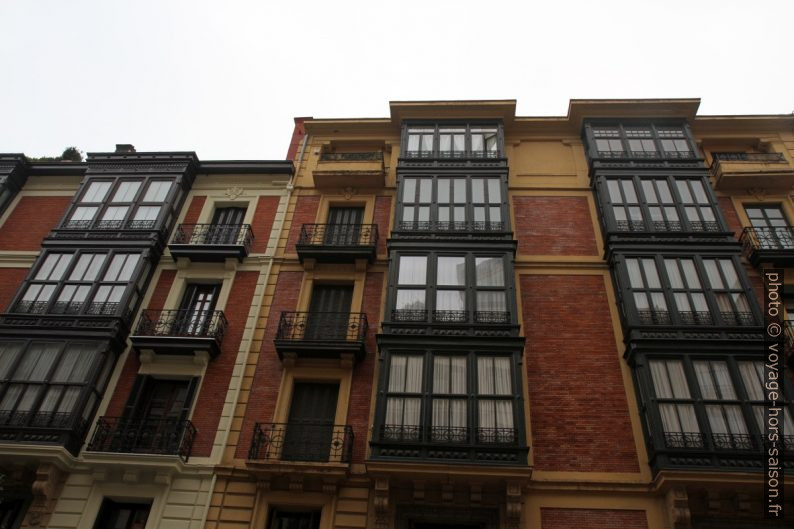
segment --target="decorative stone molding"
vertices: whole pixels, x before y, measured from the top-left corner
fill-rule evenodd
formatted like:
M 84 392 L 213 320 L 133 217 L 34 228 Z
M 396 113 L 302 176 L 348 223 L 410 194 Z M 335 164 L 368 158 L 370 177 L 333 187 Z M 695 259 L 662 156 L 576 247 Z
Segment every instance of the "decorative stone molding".
M 665 500 L 666 508 L 669 520 L 670 527 L 674 529 L 691 529 L 691 515 L 689 507 L 689 501 L 686 489 L 683 487 L 673 487 L 666 493 Z
M 229 200 L 235 200 L 241 196 L 245 195 L 245 188 L 238 186 L 234 186 L 227 188 L 224 194 L 227 196 Z
M 388 529 L 389 523 L 389 482 L 388 478 L 376 478 L 374 488 L 375 529 Z
M 508 529 L 517 529 L 520 527 L 521 511 L 521 504 L 522 488 L 520 483 L 515 481 L 508 481 L 506 484 L 506 514 L 505 527 Z
M 351 186 L 349 186 L 340 190 L 340 194 L 342 194 L 346 200 L 350 200 L 351 198 L 357 194 L 357 189 Z

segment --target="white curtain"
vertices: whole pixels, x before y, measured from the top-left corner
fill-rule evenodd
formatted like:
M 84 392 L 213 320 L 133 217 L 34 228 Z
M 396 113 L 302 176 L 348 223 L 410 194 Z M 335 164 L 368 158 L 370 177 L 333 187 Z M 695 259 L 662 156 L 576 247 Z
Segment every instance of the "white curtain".
M 497 287 L 501 287 L 505 285 L 504 276 L 504 264 L 502 258 L 494 257 L 477 257 L 475 261 L 476 267 L 476 282 L 477 286 Z
M 461 256 L 440 256 L 437 260 L 437 284 L 448 286 L 464 286 L 466 281 L 465 258 Z
M 505 293 L 502 291 L 479 291 L 477 294 L 477 311 L 486 312 L 504 312 L 506 309 L 506 302 Z
M 707 275 L 710 286 L 715 289 L 721 289 L 725 288 L 717 267 L 715 259 L 704 259 L 703 262 Z
M 158 180 L 160 181 L 152 181 L 148 187 L 144 197 L 143 202 L 164 202 L 171 187 L 171 181 Z
M 427 256 L 400 256 L 398 280 L 398 284 L 413 285 L 424 285 L 426 282 Z
M 656 394 L 658 398 L 666 398 L 687 399 L 691 398 L 684 373 L 682 362 L 679 360 L 650 360 L 649 364 Z

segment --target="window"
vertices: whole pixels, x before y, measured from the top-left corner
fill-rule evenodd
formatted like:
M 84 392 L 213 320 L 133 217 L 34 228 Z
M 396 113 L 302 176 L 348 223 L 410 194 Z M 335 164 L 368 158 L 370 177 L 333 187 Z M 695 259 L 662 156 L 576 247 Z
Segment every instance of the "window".
M 499 231 L 504 229 L 502 205 L 502 182 L 500 177 L 479 177 L 473 178 L 461 176 L 459 177 L 418 177 L 404 178 L 401 183 L 401 208 L 399 228 L 405 230 L 431 230 L 452 231 L 456 230 Z
M 113 367 L 113 360 L 100 353 L 93 344 L 34 341 L 27 344 L 23 342 L 0 342 L 0 425 L 51 427 L 72 427 L 75 418 L 89 421 Z
M 751 225 L 750 233 L 755 246 L 761 249 L 779 250 L 784 249 L 794 249 L 794 234 L 779 205 L 771 206 L 746 206 L 745 210 Z
M 495 125 L 462 125 L 432 125 L 410 126 L 406 128 L 403 156 L 410 158 L 499 158 L 499 128 Z
M 720 224 L 717 220 L 714 205 L 701 179 L 678 179 L 670 176 L 663 178 L 633 177 L 629 178 L 609 178 L 605 180 L 606 192 L 606 211 L 611 214 L 616 231 L 720 231 Z
M 272 512 L 269 529 L 319 529 L 320 526 L 321 510 L 311 511 L 299 511 L 283 510 L 275 507 Z
M 89 229 L 93 227 L 101 229 L 148 229 L 154 226 L 172 186 L 172 180 L 156 179 L 120 179 L 115 181 L 107 180 L 94 180 L 88 184 L 63 225 L 67 229 Z
M 711 325 L 744 326 L 755 325 L 756 321 L 752 307 L 746 293 L 748 289 L 740 278 L 739 270 L 732 258 L 671 257 L 664 258 L 658 257 L 630 257 L 625 260 L 629 297 L 633 302 L 639 323 L 646 324 Z
M 398 255 L 396 291 L 393 317 L 394 321 L 425 321 L 429 313 L 435 322 L 462 323 L 472 321 L 480 323 L 510 323 L 511 317 L 507 302 L 507 286 L 505 280 L 505 264 L 503 255 L 443 254 L 433 254 L 420 256 Z
M 27 285 L 14 307 L 14 312 L 32 313 L 113 315 L 117 313 L 125 293 L 131 285 L 141 259 L 141 253 L 111 253 L 78 252 L 74 253 L 50 253 L 46 255 L 34 275 L 27 281 Z M 132 311 L 139 298 L 139 288 L 136 284 L 127 305 Z
M 144 529 L 149 515 L 151 506 L 150 503 L 138 503 L 118 502 L 108 499 L 104 499 L 93 529 Z
M 718 450 L 749 450 L 760 449 L 757 439 L 764 433 L 764 415 L 763 362 L 729 359 L 700 359 L 681 358 L 677 359 L 650 359 L 648 363 L 653 391 L 654 408 L 659 412 L 665 446 L 669 448 L 712 448 Z M 794 431 L 790 407 L 786 404 L 783 415 L 784 433 Z M 792 437 L 787 434 L 786 443 L 791 444 Z M 740 398 L 741 394 L 747 395 L 747 401 Z
M 514 381 L 514 362 L 512 357 L 467 353 L 429 352 L 425 354 L 407 353 L 396 353 L 389 356 L 386 400 L 381 433 L 383 440 L 406 442 L 423 441 L 434 443 L 474 443 L 478 444 L 501 443 L 513 444 L 519 440 L 515 426 L 515 406 L 517 392 Z M 425 371 L 430 371 L 428 378 L 422 375 Z
M 590 145 L 591 157 L 598 158 L 639 159 L 658 159 L 662 158 L 673 159 L 696 158 L 696 153 L 692 147 L 684 126 L 680 125 L 661 125 L 652 123 L 643 125 L 618 124 L 610 125 L 588 125 L 589 132 L 587 134 Z

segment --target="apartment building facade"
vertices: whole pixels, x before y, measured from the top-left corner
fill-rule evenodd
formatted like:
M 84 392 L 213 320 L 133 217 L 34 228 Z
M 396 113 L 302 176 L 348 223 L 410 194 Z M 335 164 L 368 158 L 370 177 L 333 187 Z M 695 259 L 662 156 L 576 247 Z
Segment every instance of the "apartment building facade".
M 791 187 L 794 182 L 794 119 L 790 116 L 697 116 L 698 100 L 574 100 L 565 117 L 516 117 L 514 101 L 392 102 L 386 119 L 297 119 L 286 162 L 201 162 L 191 153 L 114 153 L 90 156 L 85 164 L 28 164 L 21 155 L 0 158 L 8 198 L 0 224 L 3 276 L 0 287 L 4 368 L 0 412 L 8 427 L 0 452 L 5 475 L 3 504 L 24 526 L 325 529 L 552 528 L 777 528 L 763 517 L 764 324 L 762 272 L 770 267 L 784 270 L 785 294 L 794 289 Z M 103 340 L 96 353 L 113 365 L 105 376 L 95 361 L 79 392 L 80 430 L 45 405 L 56 398 L 38 397 L 39 414 L 29 413 L 21 386 L 64 387 L 56 402 L 68 402 L 69 381 L 58 374 L 72 348 Z M 140 251 L 145 264 L 118 281 L 103 280 L 116 256 Z M 787 474 L 794 454 L 794 427 L 788 402 L 780 417 Z M 51 371 L 37 379 L 35 364 L 21 372 L 19 359 L 48 358 Z M 779 381 L 782 395 L 791 402 L 791 365 Z M 174 178 L 160 201 L 146 187 Z M 785 321 L 787 354 L 794 343 L 791 323 Z M 65 265 L 50 256 L 76 253 Z M 794 504 L 788 501 L 786 523 L 791 527 Z

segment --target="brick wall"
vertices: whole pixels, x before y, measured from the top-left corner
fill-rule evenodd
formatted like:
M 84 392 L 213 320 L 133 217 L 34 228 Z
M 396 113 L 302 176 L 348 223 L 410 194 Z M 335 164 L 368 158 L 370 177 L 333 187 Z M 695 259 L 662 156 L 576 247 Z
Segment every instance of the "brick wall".
M 379 238 L 377 248 L 377 254 L 382 255 L 386 253 L 386 241 L 388 237 L 391 215 L 391 209 L 392 197 L 388 196 L 382 196 L 376 198 L 374 214 L 374 223 L 378 225 Z
M 280 198 L 277 196 L 260 196 L 258 202 L 257 207 L 254 213 L 252 224 L 252 230 L 254 237 L 254 242 L 252 248 L 252 252 L 262 253 L 266 251 L 267 246 Z
M 528 377 L 535 469 L 553 471 L 612 472 L 639 472 L 639 467 L 609 309 L 604 280 L 601 275 L 522 275 L 520 281 L 526 343 L 525 361 Z
M 300 196 L 297 198 L 290 231 L 285 252 L 292 254 L 296 253 L 295 246 L 299 238 L 302 224 L 315 222 L 318 209 L 319 208 L 320 198 L 316 196 Z
M 160 310 L 164 308 L 168 296 L 171 290 L 176 274 L 176 270 L 162 270 L 147 308 L 153 310 Z
M 518 253 L 524 255 L 597 255 L 597 246 L 590 211 L 586 197 L 556 197 L 514 196 L 512 205 L 515 221 L 514 231 L 522 235 L 518 239 Z
M 742 226 L 736 210 L 730 197 L 719 197 L 718 200 L 719 205 L 726 220 L 729 230 L 733 231 L 737 239 L 740 235 L 742 230 Z
M 589 509 L 541 508 L 541 529 L 647 529 L 648 525 L 645 510 Z
M 366 358 L 354 368 L 348 413 L 348 424 L 352 426 L 355 438 L 353 462 L 363 462 L 366 456 L 367 445 L 366 440 L 369 423 L 370 407 L 376 358 L 377 348 L 375 337 L 378 331 L 381 311 L 381 301 L 384 273 L 369 273 L 366 278 L 363 297 L 363 310 L 367 316 L 369 327 L 366 341 L 367 353 Z
M 184 218 L 183 223 L 186 224 L 194 224 L 198 223 L 201 211 L 203 207 L 206 200 L 206 196 L 199 195 L 193 197 L 189 205 Z
M 2 268 L 0 271 L 0 311 L 7 309 L 28 272 L 28 269 L 22 268 Z
M 256 368 L 236 453 L 236 457 L 246 459 L 250 445 L 255 422 L 263 422 L 272 421 L 283 369 L 274 347 L 273 340 L 276 334 L 281 311 L 294 311 L 297 306 L 298 297 L 304 272 L 281 272 L 278 276 L 272 303 L 267 321 L 258 362 Z
M 15 251 L 39 251 L 42 240 L 50 231 L 56 227 L 71 201 L 72 196 L 26 196 L 21 198 L 19 202 L 0 229 L 0 249 Z

